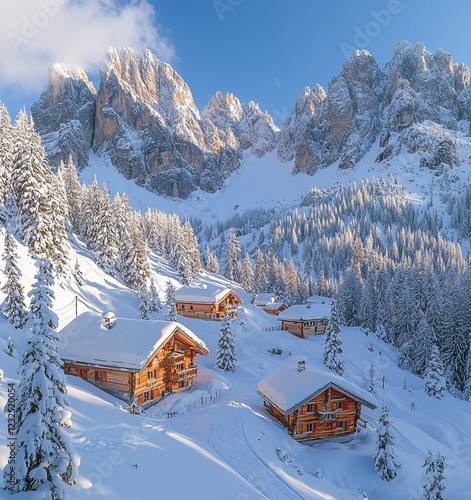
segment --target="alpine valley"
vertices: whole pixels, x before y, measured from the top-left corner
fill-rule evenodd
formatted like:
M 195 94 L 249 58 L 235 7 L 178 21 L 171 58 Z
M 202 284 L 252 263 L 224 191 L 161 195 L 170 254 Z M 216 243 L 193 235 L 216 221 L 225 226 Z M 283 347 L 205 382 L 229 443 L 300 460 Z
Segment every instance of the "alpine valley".
M 234 94 L 216 92 L 202 111 L 196 107 L 190 88 L 176 71 L 147 50 L 141 56 L 128 48 L 109 50 L 97 90 L 84 70 L 51 64 L 47 88 L 27 113 L 22 110 L 13 121 L 6 107 L 0 107 L 0 247 L 2 251 L 0 337 L 0 403 L 7 409 L 0 416 L 0 461 L 5 491 L 29 500 L 32 489 L 53 494 L 37 498 L 143 500 L 151 498 L 266 499 L 471 499 L 471 259 L 471 72 L 442 50 L 430 54 L 423 45 L 400 42 L 383 69 L 366 49 L 353 53 L 325 90 L 319 85 L 305 87 L 280 127 L 253 101 L 243 104 Z M 162 391 L 155 380 L 170 364 L 179 368 L 167 375 Z M 347 405 L 355 402 L 353 431 L 348 434 Z M 47 442 L 38 456 L 30 450 L 29 443 Z M 329 394 L 323 410 L 314 397 Z M 216 289 L 212 303 L 203 302 Z

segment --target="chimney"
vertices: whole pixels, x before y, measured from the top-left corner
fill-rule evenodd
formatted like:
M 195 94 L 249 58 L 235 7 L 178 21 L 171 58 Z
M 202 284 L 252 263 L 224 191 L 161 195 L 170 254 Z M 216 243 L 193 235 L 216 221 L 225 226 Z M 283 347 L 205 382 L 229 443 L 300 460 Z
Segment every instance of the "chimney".
M 304 358 L 298 358 L 297 365 L 297 371 L 300 372 L 304 371 L 306 367 L 306 359 Z

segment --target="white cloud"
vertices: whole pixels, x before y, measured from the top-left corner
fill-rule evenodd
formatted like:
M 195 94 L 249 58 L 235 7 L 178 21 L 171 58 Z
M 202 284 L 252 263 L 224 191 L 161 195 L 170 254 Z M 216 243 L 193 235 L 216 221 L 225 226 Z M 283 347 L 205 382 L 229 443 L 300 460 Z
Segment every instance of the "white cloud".
M 279 79 L 275 77 L 271 77 L 270 80 L 270 84 L 272 88 L 281 88 L 282 86 L 282 85 Z
M 61 62 L 71 67 L 81 67 L 88 71 L 94 71 L 101 65 L 110 46 L 120 47 L 129 46 L 139 52 L 149 47 L 159 58 L 171 63 L 175 55 L 173 45 L 158 26 L 154 9 L 147 0 L 22 0 L 3 3 L 0 19 L 0 87 L 15 85 L 20 86 L 26 90 L 40 90 L 44 88 L 49 64 L 53 62 Z

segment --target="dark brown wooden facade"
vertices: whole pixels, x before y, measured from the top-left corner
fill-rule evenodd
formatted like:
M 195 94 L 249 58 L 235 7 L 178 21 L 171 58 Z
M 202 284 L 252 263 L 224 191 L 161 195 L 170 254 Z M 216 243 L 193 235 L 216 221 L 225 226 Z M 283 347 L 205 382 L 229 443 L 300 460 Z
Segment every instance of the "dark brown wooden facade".
M 174 392 L 189 389 L 193 384 L 193 380 L 197 374 L 197 367 L 195 363 L 196 354 L 208 354 L 208 350 L 197 343 L 177 327 L 173 333 L 158 350 L 153 353 L 146 361 L 144 366 L 141 370 L 109 366 L 107 362 L 85 363 L 78 361 L 64 360 L 64 371 L 68 374 L 78 376 L 118 398 L 144 408 L 158 401 L 164 397 Z
M 264 405 L 269 413 L 286 427 L 289 434 L 296 440 L 302 442 L 315 442 L 321 440 L 334 440 L 345 441 L 355 433 L 358 421 L 361 417 L 361 402 L 335 388 L 329 387 L 286 415 L 265 398 Z
M 320 335 L 324 334 L 328 323 L 328 319 L 324 318 L 318 318 L 320 319 L 300 320 L 282 320 L 282 330 L 288 331 L 294 335 L 301 338 L 307 338 L 313 336 Z
M 235 314 L 234 305 L 242 303 L 242 299 L 232 290 L 228 289 L 227 293 L 219 299 L 212 300 L 204 297 L 198 300 L 194 299 L 190 300 L 177 300 L 176 303 L 177 313 L 186 317 L 210 320 L 219 319 L 224 317 L 226 311 L 230 317 L 234 317 Z

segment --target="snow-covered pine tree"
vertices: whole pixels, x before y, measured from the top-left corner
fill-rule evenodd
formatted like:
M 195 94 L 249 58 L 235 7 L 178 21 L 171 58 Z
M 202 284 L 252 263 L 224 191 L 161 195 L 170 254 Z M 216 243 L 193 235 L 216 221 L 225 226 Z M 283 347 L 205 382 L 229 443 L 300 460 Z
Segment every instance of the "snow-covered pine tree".
M 79 286 L 83 286 L 84 285 L 83 274 L 81 270 L 80 262 L 79 261 L 77 257 L 75 264 L 73 272 L 73 276 Z
M 64 272 L 67 264 L 67 257 L 69 252 L 67 234 L 65 226 L 67 204 L 64 200 L 64 190 L 50 168 L 39 136 L 34 130 L 34 125 L 24 111 L 20 111 L 14 126 L 12 184 L 14 199 L 18 208 L 17 221 L 17 230 L 33 255 L 51 259 L 59 273 Z
M 165 318 L 168 321 L 177 321 L 177 312 L 175 296 L 175 292 L 176 290 L 173 284 L 172 284 L 169 279 L 166 283 L 165 296 L 165 303 L 167 308 L 167 312 Z
M 265 260 L 262 253 L 258 247 L 255 254 L 254 275 L 254 287 L 257 294 L 267 291 L 267 280 L 268 282 L 267 273 L 267 269 Z
M 150 307 L 150 300 L 149 293 L 145 287 L 144 289 L 143 289 L 139 292 L 137 296 L 140 301 L 139 309 L 140 311 L 141 319 L 147 320 L 149 319 Z
M 246 252 L 242 263 L 240 277 L 240 284 L 245 291 L 249 293 L 253 291 L 254 281 L 254 275 L 250 258 L 248 252 Z
M 394 441 L 390 429 L 389 411 L 384 402 L 383 402 L 381 414 L 379 421 L 379 425 L 377 433 L 376 451 L 375 458 L 375 468 L 379 473 L 382 480 L 387 481 L 391 481 L 396 477 L 401 466 L 397 461 L 394 455 Z
M 422 377 L 428 370 L 428 363 L 430 362 L 432 353 L 433 346 L 437 344 L 437 338 L 434 329 L 429 324 L 425 314 L 421 310 L 419 314 L 420 318 L 413 341 L 414 350 L 415 352 L 413 370 Z
M 238 282 L 240 275 L 240 267 L 239 256 L 241 251 L 239 242 L 237 237 L 231 228 L 229 234 L 227 245 L 227 254 L 226 265 L 224 275 L 228 280 Z
M 218 273 L 219 271 L 219 263 L 217 258 L 211 251 L 209 247 L 209 246 L 206 247 L 205 266 L 206 270 L 211 273 Z
M 182 234 L 183 242 L 187 255 L 191 271 L 193 275 L 201 273 L 203 269 L 201 261 L 201 253 L 200 253 L 198 241 L 194 233 L 193 227 L 189 221 L 186 221 L 182 226 Z
M 8 318 L 9 322 L 17 328 L 23 328 L 27 319 L 27 313 L 24 294 L 24 289 L 20 281 L 22 274 L 20 269 L 17 264 L 18 255 L 17 255 L 15 238 L 7 230 L 4 241 L 4 250 L 3 257 L 4 267 L 3 272 L 7 279 L 6 283 L 0 290 L 7 295 L 2 305 L 2 312 Z
M 235 346 L 233 334 L 231 328 L 231 322 L 227 312 L 225 312 L 221 327 L 219 334 L 218 347 L 216 353 L 216 367 L 221 369 L 226 372 L 236 372 L 235 363 L 236 359 Z
M 324 354 L 323 358 L 325 366 L 337 373 L 337 374 L 342 375 L 344 371 L 344 363 L 342 353 L 342 343 L 339 336 L 340 332 L 340 327 L 338 314 L 337 301 L 333 300 L 331 317 L 327 325 L 325 333 L 325 341 Z
M 443 493 L 446 489 L 445 482 L 445 472 L 446 464 L 445 457 L 438 452 L 434 457 L 429 449 L 427 455 L 423 468 L 424 468 L 422 482 L 422 498 L 425 500 L 443 500 Z
M 468 350 L 466 369 L 465 378 L 466 378 L 465 382 L 465 386 L 463 392 L 463 396 L 466 401 L 470 401 L 471 403 L 471 349 Z M 471 344 L 471 334 L 470 336 L 470 346 Z
M 149 294 L 149 308 L 150 312 L 160 312 L 161 308 L 162 308 L 158 292 L 155 283 L 154 277 L 151 277 L 150 281 Z
M 63 426 L 70 426 L 70 415 L 66 393 L 65 377 L 57 350 L 58 335 L 55 330 L 57 326 L 57 317 L 52 309 L 53 292 L 51 288 L 54 282 L 51 262 L 45 258 L 41 263 L 32 288 L 28 295 L 31 299 L 30 309 L 33 325 L 30 339 L 19 369 L 20 379 L 17 390 L 15 461 L 14 467 L 17 481 L 16 492 L 35 491 L 42 493 L 42 498 L 50 500 L 62 500 L 66 498 L 63 483 L 74 484 L 78 473 L 79 459 Z M 4 470 L 4 474 L 10 471 L 10 464 Z
M 98 211 L 94 216 L 97 222 L 95 230 L 94 247 L 96 264 L 100 267 L 107 273 L 113 276 L 117 274 L 118 257 L 119 253 L 118 246 L 118 233 L 114 221 L 113 210 L 107 187 L 104 184 L 101 189 L 98 207 Z
M 433 344 L 431 349 L 430 356 L 427 363 L 427 367 L 425 373 L 425 392 L 430 396 L 439 399 L 443 398 L 446 390 L 446 380 L 444 376 L 444 371 L 443 364 L 441 360 L 439 350 L 437 345 Z
M 369 382 L 368 391 L 373 394 L 377 393 L 376 392 L 375 383 L 376 374 L 375 376 L 375 367 L 374 358 L 372 358 L 370 363 L 369 376 Z
M 13 163 L 12 148 L 13 150 L 13 131 L 11 123 L 11 119 L 7 109 L 3 104 L 0 104 L 0 224 L 6 226 L 9 216 L 7 206 L 7 201 L 9 193 L 11 193 L 11 179 Z
M 76 168 L 71 158 L 70 157 L 67 165 L 61 165 L 59 171 L 61 175 L 65 189 L 69 211 L 68 209 L 69 218 L 73 231 L 77 234 L 81 233 L 82 214 L 83 194 L 83 190 L 79 180 Z

